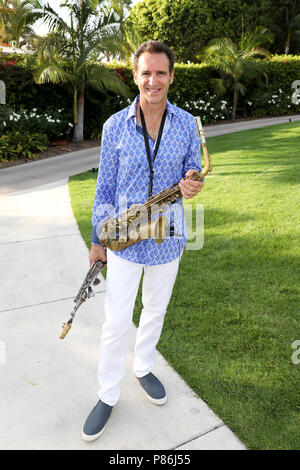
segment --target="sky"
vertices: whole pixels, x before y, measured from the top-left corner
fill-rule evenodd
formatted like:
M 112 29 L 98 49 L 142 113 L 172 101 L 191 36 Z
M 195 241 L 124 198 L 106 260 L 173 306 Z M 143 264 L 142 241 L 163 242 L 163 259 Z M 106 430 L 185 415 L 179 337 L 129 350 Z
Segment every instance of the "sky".
M 66 20 L 68 19 L 68 12 L 67 8 L 60 8 L 60 4 L 62 0 L 50 0 L 46 1 L 46 0 L 42 3 L 49 3 L 50 6 Z M 37 22 L 35 26 L 33 28 L 35 32 L 39 35 L 43 35 L 47 34 L 48 30 L 47 26 L 41 22 Z
M 49 3 L 50 6 L 58 13 L 59 13 L 62 18 L 67 21 L 69 17 L 67 8 L 60 8 L 60 4 L 63 0 L 44 0 L 43 3 Z M 48 31 L 48 29 L 46 25 L 41 22 L 37 22 L 33 29 L 34 29 L 37 34 L 40 35 L 46 35 Z M 132 0 L 133 5 L 137 3 L 142 0 Z

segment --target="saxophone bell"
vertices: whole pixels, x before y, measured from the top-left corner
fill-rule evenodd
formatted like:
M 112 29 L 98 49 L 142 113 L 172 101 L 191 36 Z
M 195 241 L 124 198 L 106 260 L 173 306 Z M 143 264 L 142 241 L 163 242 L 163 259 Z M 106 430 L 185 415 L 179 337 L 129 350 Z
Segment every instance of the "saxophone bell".
M 155 242 L 159 244 L 163 242 L 169 235 L 170 227 L 168 219 L 164 216 L 159 216 L 157 219 L 141 224 L 137 232 L 137 237 L 139 240 L 143 240 L 151 238 L 155 240 Z

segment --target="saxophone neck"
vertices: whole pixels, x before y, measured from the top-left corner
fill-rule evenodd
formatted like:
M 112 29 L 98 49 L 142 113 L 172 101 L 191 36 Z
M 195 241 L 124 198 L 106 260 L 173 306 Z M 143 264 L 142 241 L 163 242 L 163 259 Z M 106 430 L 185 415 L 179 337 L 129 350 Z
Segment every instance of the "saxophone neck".
M 212 161 L 210 155 L 208 154 L 205 136 L 205 133 L 202 126 L 201 120 L 199 116 L 198 115 L 195 119 L 197 131 L 200 139 L 203 151 L 204 163 L 204 167 L 202 171 L 200 172 L 199 177 L 203 178 L 212 171 Z

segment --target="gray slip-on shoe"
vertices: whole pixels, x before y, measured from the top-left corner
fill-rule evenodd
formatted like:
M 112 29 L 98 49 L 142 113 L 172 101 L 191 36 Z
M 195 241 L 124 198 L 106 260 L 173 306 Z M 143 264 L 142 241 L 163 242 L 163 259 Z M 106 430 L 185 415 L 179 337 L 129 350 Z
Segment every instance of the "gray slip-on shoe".
M 88 416 L 84 424 L 82 431 L 82 436 L 83 440 L 88 441 L 92 441 L 96 439 L 101 435 L 110 416 L 113 407 L 99 400 L 95 407 L 93 409 Z
M 151 402 L 157 405 L 164 405 L 167 401 L 167 395 L 164 387 L 160 381 L 151 372 L 146 375 L 142 377 L 136 377 L 146 395 Z

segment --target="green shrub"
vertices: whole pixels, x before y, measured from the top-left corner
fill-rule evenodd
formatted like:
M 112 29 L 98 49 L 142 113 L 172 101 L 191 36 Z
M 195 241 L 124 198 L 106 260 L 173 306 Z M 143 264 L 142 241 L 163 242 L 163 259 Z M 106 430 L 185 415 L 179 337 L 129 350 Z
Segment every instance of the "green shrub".
M 242 116 L 260 117 L 267 116 L 276 116 L 296 113 L 300 113 L 300 106 L 292 103 L 292 95 L 294 90 L 291 86 L 295 80 L 300 80 L 300 58 L 296 56 L 274 56 L 269 60 L 259 61 L 265 78 L 261 80 L 257 78 L 245 80 L 245 84 L 247 88 L 246 94 L 240 98 L 239 113 Z
M 9 132 L 0 136 L 0 162 L 6 162 L 15 160 L 19 158 L 32 159 L 36 158 L 39 152 L 46 150 L 48 146 L 48 139 L 46 135 L 37 133 L 14 131 L 16 132 Z

